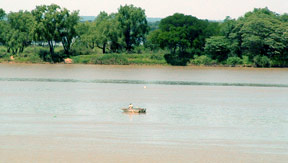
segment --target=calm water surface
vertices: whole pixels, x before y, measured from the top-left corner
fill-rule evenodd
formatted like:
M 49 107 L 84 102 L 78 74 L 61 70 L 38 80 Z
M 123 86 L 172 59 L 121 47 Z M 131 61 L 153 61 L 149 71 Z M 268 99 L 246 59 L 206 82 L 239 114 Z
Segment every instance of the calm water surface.
M 252 152 L 285 154 L 288 150 L 288 69 L 262 69 L 240 68 L 211 68 L 177 67 L 122 66 L 67 65 L 18 65 L 0 64 L 0 136 L 13 136 L 18 135 L 72 137 L 79 139 L 84 138 L 95 139 L 105 142 L 119 142 L 160 145 L 173 145 L 190 147 L 201 146 L 231 146 L 247 148 Z M 130 102 L 137 106 L 147 108 L 147 114 L 135 115 L 128 115 L 121 112 L 120 108 L 127 107 Z

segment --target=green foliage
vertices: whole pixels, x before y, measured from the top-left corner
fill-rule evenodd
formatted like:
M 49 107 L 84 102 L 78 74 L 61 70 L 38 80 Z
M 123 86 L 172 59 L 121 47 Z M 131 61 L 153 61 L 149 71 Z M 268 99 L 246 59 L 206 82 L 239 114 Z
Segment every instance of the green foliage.
M 216 59 L 220 61 L 224 61 L 228 56 L 235 56 L 242 57 L 244 55 L 250 57 L 242 64 L 249 66 L 251 65 L 249 58 L 254 60 L 253 61 L 256 65 L 262 67 L 262 65 L 268 66 L 268 61 L 266 65 L 263 63 L 265 59 L 264 59 L 256 55 L 265 56 L 272 61 L 273 61 L 273 65 L 282 66 L 288 66 L 288 59 L 287 55 L 288 47 L 288 30 L 287 14 L 280 15 L 271 11 L 267 8 L 261 9 L 255 9 L 236 20 L 227 17 L 221 25 L 221 36 L 216 36 L 217 40 L 214 36 L 214 40 L 208 39 L 206 40 L 205 51 L 209 55 L 214 59 Z
M 15 57 L 14 62 L 23 63 L 42 63 L 43 61 L 39 56 L 35 55 L 29 55 L 25 57 Z
M 241 58 L 237 57 L 229 57 L 226 62 L 227 65 L 230 65 L 234 67 L 234 66 L 239 65 L 243 63 L 243 60 Z
M 92 62 L 90 61 L 98 56 L 94 55 L 80 55 L 78 56 L 72 56 L 71 58 L 73 59 L 73 63 L 80 64 L 87 64 Z
M 240 56 L 244 54 L 252 58 L 258 55 L 266 56 L 271 59 L 276 60 L 282 60 L 286 57 L 283 56 L 286 50 L 288 37 L 287 31 L 287 22 L 281 21 L 281 17 L 277 14 L 273 12 L 266 8 L 262 9 L 254 9 L 254 11 L 246 13 L 244 17 L 239 18 L 234 26 L 234 28 L 230 34 L 229 37 L 233 43 L 231 47 L 234 47 L 234 49 L 238 49 L 236 53 Z
M 83 45 L 82 45 L 76 44 L 78 45 L 73 46 L 70 51 L 70 56 L 84 55 L 88 55 L 94 53 L 95 53 L 92 49 L 88 48 Z
M 73 63 L 92 64 L 115 64 L 119 65 L 136 64 L 162 64 L 160 65 L 166 64 L 163 54 L 159 53 L 160 54 L 149 54 L 151 53 L 144 54 L 138 55 L 140 54 L 127 54 L 121 53 L 123 54 L 106 54 L 88 55 L 74 56 L 72 57 L 73 61 Z M 157 55 L 157 57 L 154 56 Z
M 98 48 L 102 49 L 103 54 L 106 53 L 106 49 L 110 48 L 109 49 L 114 52 L 122 46 L 123 39 L 121 34 L 118 28 L 119 27 L 119 23 L 116 19 L 114 14 L 109 15 L 105 12 L 101 12 L 97 17 L 93 25 L 95 25 L 91 28 L 94 29 L 93 33 L 90 33 L 94 36 L 96 45 Z
M 59 25 L 60 27 L 61 21 L 60 11 L 60 6 L 56 5 L 57 4 L 53 4 L 49 6 L 44 5 L 40 6 L 36 6 L 36 9 L 33 10 L 32 13 L 36 21 L 33 33 L 34 35 L 34 40 L 37 41 L 47 41 L 47 42 L 49 46 L 51 55 L 55 54 L 54 53 L 54 47 L 56 43 L 61 41 L 60 35 L 58 30 L 57 29 Z
M 52 62 L 52 60 L 49 50 L 44 49 L 40 49 L 39 54 L 39 56 L 43 61 L 48 62 Z
M 70 11 L 65 8 L 57 15 L 62 17 L 62 19 L 59 23 L 60 25 L 57 29 L 59 33 L 61 40 L 62 45 L 64 49 L 64 53 L 68 55 L 70 54 L 70 50 L 73 42 L 74 37 L 76 37 L 77 36 L 76 27 L 80 19 L 79 15 L 79 11 L 70 12 Z
M 161 48 L 166 48 L 170 49 L 171 53 L 176 53 L 177 51 L 181 52 L 185 52 L 187 48 L 192 47 L 193 47 L 194 44 L 198 37 L 201 32 L 201 28 L 202 28 L 200 20 L 199 20 L 195 17 L 187 15 L 177 13 L 172 16 L 169 16 L 161 20 L 160 24 L 159 25 L 159 29 L 160 29 L 158 34 L 156 33 L 158 36 L 157 40 Z
M 1 25 L 2 30 L 0 33 L 0 39 L 1 43 L 7 47 L 8 51 L 11 51 L 14 55 L 18 52 L 22 53 L 24 50 L 24 48 L 30 45 L 32 41 L 32 32 L 34 21 L 33 17 L 30 12 L 26 11 L 21 11 L 17 12 L 13 12 L 9 13 L 7 17 L 7 21 L 4 21 L 0 22 L 0 27 Z
M 249 65 L 249 67 L 252 66 L 253 63 L 251 62 L 248 56 L 242 56 L 242 62 L 244 66 L 248 67 Z
M 215 59 L 221 62 L 227 59 L 228 57 L 229 52 L 230 54 L 229 40 L 227 39 L 223 36 L 213 36 L 207 39 L 206 40 L 205 49 L 205 53 L 211 57 L 213 59 Z
M 3 20 L 6 14 L 4 10 L 1 8 L 0 9 L 0 20 Z
M 220 30 L 219 24 L 215 22 L 210 22 L 206 20 L 200 20 L 193 16 L 176 13 L 176 14 L 167 17 L 161 20 L 159 25 L 159 29 L 152 32 L 148 37 L 148 44 L 151 49 L 156 49 L 152 45 L 160 46 L 162 49 L 167 48 L 170 50 L 170 54 L 165 55 L 165 60 L 166 58 L 167 63 L 174 65 L 187 65 L 188 61 L 195 55 L 201 55 L 204 48 L 203 49 L 205 42 L 205 38 L 209 37 L 212 35 L 218 34 Z
M 224 21 L 221 25 L 220 32 L 221 35 L 226 37 L 227 39 L 231 33 L 232 33 L 234 28 L 235 28 L 236 24 L 236 20 L 232 19 L 230 18 L 232 17 L 227 16 Z
M 0 46 L 0 58 L 2 58 L 6 56 L 7 55 L 6 48 L 4 46 Z
M 97 59 L 92 61 L 95 64 L 113 65 L 127 65 L 129 64 L 128 59 L 124 56 L 120 54 L 107 54 L 105 55 L 104 55 Z
M 47 49 L 41 48 L 38 53 L 38 55 L 43 61 L 52 63 L 61 62 L 62 62 L 64 58 L 68 57 L 63 50 L 59 50 L 59 51 L 53 53 L 53 55 L 51 55 L 50 51 Z
M 152 31 L 148 34 L 147 39 L 144 45 L 146 47 L 144 48 L 149 48 L 150 50 L 155 51 L 159 49 L 160 45 L 160 43 L 158 39 L 159 39 L 160 30 L 158 29 L 153 31 Z
M 61 58 L 59 54 L 54 54 L 54 49 L 55 45 L 57 42 L 61 42 L 64 49 L 65 54 L 69 54 L 69 50 L 70 50 L 73 38 L 76 36 L 76 26 L 79 21 L 78 11 L 70 13 L 69 10 L 65 9 L 61 9 L 61 7 L 55 4 L 54 4 L 47 6 L 48 5 L 37 6 L 32 12 L 36 22 L 34 28 L 34 37 L 35 41 L 45 41 L 48 43 L 50 50 L 51 58 L 56 58 L 53 60 L 57 61 Z
M 152 54 L 150 58 L 150 59 L 155 60 L 163 60 L 164 59 L 164 55 L 158 54 Z
M 192 64 L 201 65 L 225 64 L 233 66 L 241 64 L 248 66 L 264 67 L 277 66 L 281 67 L 288 66 L 288 14 L 281 15 L 271 11 L 267 8 L 257 9 L 247 13 L 242 17 L 235 19 L 228 17 L 222 22 L 213 22 L 206 20 L 200 20 L 193 16 L 176 13 L 163 19 L 159 22 L 147 23 L 145 12 L 143 9 L 130 5 L 120 6 L 117 13 L 108 14 L 102 11 L 93 22 L 79 22 L 79 11 L 72 12 L 55 4 L 38 6 L 31 12 L 26 11 L 10 12 L 7 16 L 3 9 L 0 9 L 0 53 L 1 61 L 10 61 L 9 57 L 13 55 L 16 62 L 27 62 L 31 63 L 40 62 L 62 62 L 64 58 L 72 56 L 75 60 L 74 63 L 119 64 L 165 64 L 165 60 L 168 64 L 175 65 L 187 65 L 191 59 Z M 101 49 L 103 53 L 112 53 L 114 54 L 103 55 L 99 54 Z M 122 53 L 120 55 L 113 53 Z M 4 45 L 7 49 L 3 48 Z
M 266 56 L 262 56 L 258 55 L 254 57 L 253 60 L 255 66 L 258 67 L 271 67 L 271 63 L 272 63 L 270 59 Z
M 195 55 L 197 56 L 194 56 L 194 58 L 191 62 L 192 64 L 197 65 L 208 65 L 206 66 L 215 65 L 216 63 L 216 61 L 211 59 L 210 57 L 205 55 L 199 56 Z
M 175 66 L 186 66 L 190 59 L 190 58 L 185 56 L 185 53 L 175 53 L 173 54 L 165 54 L 164 57 L 167 63 L 172 65 Z
M 75 41 L 76 46 L 85 46 L 87 48 L 94 49 L 96 45 L 96 39 L 94 33 L 94 24 L 90 22 L 86 21 L 85 23 L 81 22 L 77 25 L 76 30 L 78 36 L 76 42 Z
M 113 65 L 128 65 L 129 63 L 127 57 L 121 54 L 101 54 L 97 55 L 92 55 L 78 56 L 72 57 L 74 63 L 85 63 L 96 64 Z
M 132 5 L 126 5 L 124 6 L 120 6 L 120 7 L 117 14 L 117 19 L 119 23 L 119 27 L 118 27 L 121 32 L 119 33 L 123 36 L 124 40 L 124 46 L 127 52 L 129 52 L 141 43 L 145 42 L 145 35 L 148 33 L 149 29 L 146 18 L 145 11 Z

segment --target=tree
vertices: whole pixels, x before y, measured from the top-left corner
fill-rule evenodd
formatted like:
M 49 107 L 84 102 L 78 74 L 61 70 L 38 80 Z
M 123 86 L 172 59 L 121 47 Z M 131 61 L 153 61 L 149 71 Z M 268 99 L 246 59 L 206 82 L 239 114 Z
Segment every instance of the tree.
M 95 31 L 95 23 L 86 21 L 82 23 L 82 22 L 77 25 L 76 29 L 78 37 L 78 43 L 82 44 L 83 45 L 87 48 L 94 49 L 96 45 L 96 40 Z
M 160 45 L 159 41 L 158 38 L 159 40 L 159 35 L 161 31 L 159 29 L 155 29 L 157 30 L 152 31 L 151 30 L 147 36 L 147 39 L 145 43 L 145 47 L 148 48 L 150 48 L 150 50 L 154 50 L 153 51 L 157 49 L 159 49 Z
M 50 53 L 53 59 L 54 53 L 54 48 L 56 43 L 61 41 L 63 46 L 65 54 L 69 54 L 69 52 L 72 42 L 73 39 L 76 35 L 76 26 L 79 21 L 78 11 L 77 11 L 70 13 L 70 11 L 66 9 L 61 9 L 61 7 L 55 4 L 54 4 L 47 6 L 48 5 L 37 6 L 32 12 L 32 13 L 35 18 L 36 22 L 34 30 L 34 39 L 37 41 L 47 41 L 48 44 L 50 49 Z
M 200 48 L 204 47 L 205 37 L 203 32 L 207 27 L 207 23 L 198 19 L 195 17 L 178 13 L 167 17 L 161 20 L 159 26 L 159 30 L 156 30 L 154 35 L 152 38 L 154 42 L 159 44 L 161 48 L 167 48 L 170 50 L 170 54 L 167 54 L 165 58 L 167 62 L 173 65 L 186 65 L 190 58 L 192 57 L 190 53 L 187 52 L 187 49 Z
M 229 44 L 230 46 L 229 40 L 224 37 L 226 36 L 213 36 L 207 39 L 206 38 L 205 53 L 213 59 L 219 60 L 217 61 L 221 62 L 227 59 L 230 52 L 230 49 Z
M 7 23 L 3 20 L 6 14 L 4 10 L 0 8 L 0 44 L 4 44 L 5 40 L 4 42 L 5 31 Z
M 32 34 L 34 23 L 34 19 L 31 13 L 27 11 L 21 11 L 21 10 L 18 12 L 12 12 L 8 14 L 7 18 L 7 26 L 6 35 L 5 40 L 6 38 L 5 44 L 8 48 L 9 50 L 8 51 L 12 50 L 12 53 L 15 54 L 18 52 L 23 52 L 25 47 L 29 46 L 31 44 L 32 40 Z
M 238 33 L 238 40 L 241 40 L 240 44 L 239 44 L 242 50 L 242 54 L 248 55 L 252 58 L 258 55 L 265 56 L 269 58 L 273 58 L 280 55 L 286 47 L 285 40 L 285 32 L 287 31 L 287 27 L 285 22 L 281 22 L 280 16 L 277 14 L 271 11 L 267 8 L 262 9 L 254 9 L 254 11 L 246 13 L 244 17 L 240 18 L 237 22 L 239 24 L 235 27 L 239 27 L 233 31 Z
M 65 8 L 62 10 L 61 10 L 60 14 L 62 18 L 61 20 L 60 18 L 59 28 L 57 28 L 59 34 L 61 39 L 62 44 L 64 49 L 64 53 L 69 55 L 70 53 L 71 45 L 73 40 L 76 35 L 77 37 L 76 27 L 80 19 L 79 15 L 79 11 L 70 12 L 70 11 Z
M 98 48 L 102 49 L 103 55 L 106 51 L 107 46 L 109 39 L 109 30 L 111 25 L 109 21 L 109 15 L 105 12 L 101 12 L 97 17 L 95 20 L 95 31 L 94 35 L 96 36 L 96 44 Z
M 137 46 L 145 41 L 145 35 L 148 33 L 149 29 L 146 18 L 145 11 L 132 5 L 127 5 L 123 6 L 120 6 L 120 7 L 117 14 L 117 19 L 119 23 L 119 29 L 124 38 L 124 45 L 125 49 L 129 52 L 136 46 Z
M 53 4 L 49 6 L 46 5 L 36 6 L 36 9 L 33 10 L 32 13 L 35 18 L 36 22 L 34 29 L 34 39 L 37 41 L 47 41 L 48 44 L 50 49 L 50 53 L 53 58 L 54 52 L 54 48 L 56 43 L 61 41 L 60 35 L 59 34 L 59 30 L 56 29 L 60 26 L 61 21 L 61 17 L 59 20 L 60 10 L 60 6 L 56 5 L 57 4 Z
M 203 31 L 207 26 L 206 27 L 207 24 L 193 16 L 177 13 L 175 14 L 167 17 L 161 20 L 160 24 L 159 25 L 160 32 L 158 40 L 161 47 L 170 49 L 171 53 L 174 55 L 177 51 L 181 53 L 185 52 L 188 48 L 199 47 L 200 40 L 201 40 L 200 36 L 203 35 Z
M 229 43 L 229 56 L 235 56 L 242 57 L 243 55 L 248 56 L 250 61 L 259 61 L 259 58 L 267 58 L 272 60 L 274 65 L 283 66 L 288 64 L 288 29 L 288 19 L 287 14 L 280 15 L 271 11 L 267 8 L 263 8 L 261 9 L 255 9 L 251 12 L 247 12 L 244 16 L 234 20 L 228 17 L 225 19 L 223 24 L 221 24 L 221 34 L 223 37 L 217 39 L 217 37 L 212 37 L 211 39 L 207 39 L 205 50 L 210 54 L 214 54 L 214 58 L 222 58 L 227 52 L 226 44 Z M 226 40 L 222 42 L 221 40 Z
M 101 12 L 93 22 L 88 22 L 80 23 L 77 28 L 77 32 L 79 36 L 79 41 L 83 44 L 88 48 L 94 49 L 96 47 L 102 49 L 103 54 L 107 52 L 106 50 L 108 50 L 112 52 L 116 52 L 120 49 L 122 48 L 123 40 L 122 42 L 123 36 L 122 38 L 121 31 L 117 28 L 119 27 L 119 23 L 116 19 L 116 18 L 115 14 L 111 14 L 109 15 L 105 12 Z
M 0 20 L 3 20 L 6 14 L 4 10 L 1 8 L 0 9 Z
M 105 12 L 101 12 L 97 17 L 94 22 L 94 31 L 93 35 L 95 35 L 96 44 L 98 48 L 102 49 L 103 54 L 106 53 L 106 48 L 107 50 L 109 43 L 110 45 L 110 49 L 111 51 L 115 49 L 112 48 L 117 44 L 119 44 L 122 35 L 121 34 L 117 28 L 119 24 L 115 18 L 114 14 L 109 15 Z

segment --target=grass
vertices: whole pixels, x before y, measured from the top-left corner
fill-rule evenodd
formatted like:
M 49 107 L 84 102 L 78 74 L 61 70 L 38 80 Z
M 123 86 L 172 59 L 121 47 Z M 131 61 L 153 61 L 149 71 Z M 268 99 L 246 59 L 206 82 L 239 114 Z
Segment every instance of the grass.
M 156 60 L 156 58 L 152 56 L 156 54 L 132 54 L 120 53 L 122 54 L 100 54 L 84 55 L 76 56 L 72 57 L 74 63 L 83 64 L 95 64 L 114 65 L 123 65 L 136 64 L 147 65 L 158 64 L 162 65 L 167 63 L 166 62 L 162 54 L 157 54 L 159 56 Z
M 165 65 L 167 64 L 164 58 L 164 51 L 154 52 L 147 52 L 139 54 L 119 53 L 111 53 L 103 54 L 99 53 L 96 48 L 96 50 L 90 52 L 91 54 L 84 53 L 83 55 L 71 56 L 73 63 L 80 64 L 93 64 L 116 65 L 127 65 L 131 64 L 148 65 L 155 65 L 153 64 L 161 65 Z M 31 46 L 25 48 L 23 53 L 12 54 L 7 52 L 7 48 L 3 46 L 0 46 L 0 63 L 3 62 L 27 63 L 45 63 L 50 61 L 48 60 L 44 61 L 40 54 L 44 51 L 45 52 L 49 53 L 49 47 Z M 62 49 L 61 47 L 55 47 L 55 53 L 61 53 Z M 14 60 L 9 59 L 13 55 Z
M 115 65 L 168 65 L 163 55 L 168 52 L 164 50 L 160 50 L 156 52 L 145 50 L 140 51 L 139 54 L 135 53 L 113 53 L 101 54 L 98 49 L 91 50 L 87 49 L 86 50 L 80 49 L 73 51 L 74 53 L 70 57 L 73 61 L 74 64 L 92 64 Z M 7 52 L 7 48 L 3 46 L 0 46 L 0 63 L 6 63 L 10 62 L 19 63 L 54 63 L 58 61 L 61 62 L 64 57 L 63 48 L 61 47 L 55 47 L 55 54 L 59 54 L 59 60 L 51 60 L 48 47 L 30 46 L 25 49 L 23 53 L 12 54 Z M 195 55 L 193 59 L 191 59 L 188 65 L 221 66 L 238 66 L 249 67 L 254 66 L 256 62 L 261 66 L 258 67 L 269 67 L 278 64 L 264 58 L 255 58 L 252 62 L 246 55 L 241 58 L 235 57 L 231 57 L 227 59 L 224 63 L 219 63 L 215 60 L 213 60 L 208 56 L 204 55 L 200 56 Z M 13 56 L 15 58 L 13 60 L 9 57 Z M 43 56 L 45 52 L 45 56 Z M 82 55 L 75 55 L 80 54 Z

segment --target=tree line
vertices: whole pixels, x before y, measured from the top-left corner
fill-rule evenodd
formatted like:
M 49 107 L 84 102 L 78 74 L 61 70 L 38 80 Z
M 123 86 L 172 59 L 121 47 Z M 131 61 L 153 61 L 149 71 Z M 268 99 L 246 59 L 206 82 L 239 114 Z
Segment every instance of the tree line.
M 64 57 L 82 54 L 80 49 L 101 49 L 102 53 L 137 53 L 137 49 L 149 50 L 151 52 L 156 52 L 160 49 L 166 50 L 165 58 L 166 62 L 172 65 L 187 65 L 188 63 L 209 65 L 210 64 L 226 64 L 234 66 L 238 64 L 262 67 L 279 66 L 279 67 L 288 66 L 288 14 L 281 15 L 271 11 L 267 8 L 260 9 L 256 9 L 235 20 L 228 17 L 222 22 L 202 20 L 190 15 L 186 15 L 179 13 L 163 18 L 160 22 L 148 23 L 146 18 L 145 11 L 141 8 L 130 5 L 120 6 L 117 13 L 109 14 L 105 12 L 101 12 L 92 22 L 80 22 L 79 11 L 70 11 L 55 4 L 38 6 L 30 12 L 28 11 L 11 12 L 6 14 L 4 10 L 0 8 L 0 43 L 7 48 L 7 52 L 15 55 L 23 52 L 25 48 L 31 45 L 44 46 L 49 46 L 49 53 L 39 54 L 43 60 L 48 60 L 54 62 L 62 61 Z M 59 46 L 63 47 L 63 53 L 55 53 L 55 46 Z

